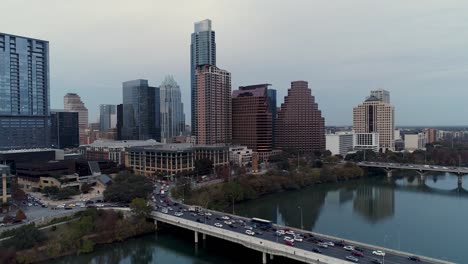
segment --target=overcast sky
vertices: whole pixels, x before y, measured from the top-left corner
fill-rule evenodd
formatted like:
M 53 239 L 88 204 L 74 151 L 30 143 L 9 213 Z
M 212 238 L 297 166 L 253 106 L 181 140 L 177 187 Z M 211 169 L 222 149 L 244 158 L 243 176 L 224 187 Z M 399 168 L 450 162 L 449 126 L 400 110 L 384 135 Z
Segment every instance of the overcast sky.
M 239 86 L 269 82 L 278 90 L 278 101 L 282 102 L 292 80 L 307 80 L 329 126 L 352 124 L 352 108 L 364 100 L 371 89 L 382 88 L 391 91 L 391 102 L 396 106 L 396 125 L 467 125 L 468 113 L 468 1 L 419 1 L 395 0 L 391 1 L 359 0 L 328 1 L 298 0 L 179 0 L 125 1 L 111 0 L 42 1 L 1 0 L 0 32 L 21 35 L 48 40 L 50 44 L 51 108 L 63 108 L 63 96 L 68 92 L 79 93 L 90 112 L 90 122 L 97 120 L 98 104 L 117 104 L 122 102 L 122 81 L 141 78 L 148 79 L 152 85 L 159 85 L 166 74 L 172 74 L 181 87 L 188 124 L 190 119 L 190 35 L 193 31 L 193 23 L 206 18 L 211 18 L 216 35 L 218 67 L 232 72 L 232 90 Z

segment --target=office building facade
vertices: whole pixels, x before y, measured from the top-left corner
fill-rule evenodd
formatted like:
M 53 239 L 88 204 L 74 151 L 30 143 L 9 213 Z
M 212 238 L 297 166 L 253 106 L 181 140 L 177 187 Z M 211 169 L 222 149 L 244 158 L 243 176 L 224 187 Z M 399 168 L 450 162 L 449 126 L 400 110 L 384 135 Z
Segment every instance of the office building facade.
M 72 112 L 76 112 L 78 113 L 79 121 L 79 130 L 80 144 L 85 144 L 86 142 L 86 131 L 88 128 L 88 110 L 78 94 L 74 93 L 67 93 L 64 97 L 64 109 L 67 111 Z
M 197 92 L 195 104 L 196 111 L 195 120 L 195 125 L 191 130 L 196 139 L 197 144 L 229 144 L 232 138 L 231 111 L 231 73 L 211 65 L 197 66 L 195 79 L 196 79 Z
M 100 120 L 99 118 L 100 124 L 100 131 L 103 132 L 113 128 L 116 128 L 117 120 L 117 109 L 116 105 L 101 104 L 100 107 Z
M 180 136 L 184 133 L 185 129 L 185 115 L 183 109 L 183 104 L 181 98 L 181 93 L 180 88 L 172 76 L 166 76 L 166 77 L 160 86 L 160 101 L 161 123 L 161 142 L 166 143 L 170 143 L 175 136 Z
M 53 148 L 65 149 L 66 148 L 75 148 L 80 145 L 79 138 L 79 113 L 75 112 L 70 112 L 55 110 L 51 110 L 51 143 Z
M 389 91 L 383 89 L 380 89 L 376 90 L 372 90 L 370 95 L 385 103 L 390 104 L 390 95 Z
M 154 139 L 160 142 L 160 97 L 159 88 L 149 86 L 147 80 L 138 79 L 138 80 L 127 81 L 123 83 L 123 88 L 122 139 L 127 140 L 143 140 Z
M 258 84 L 260 85 L 243 86 L 239 87 L 239 90 L 234 91 L 232 97 L 232 143 L 239 145 L 246 146 L 250 149 L 256 152 L 272 152 L 273 123 L 272 115 L 268 93 L 268 88 L 271 84 Z
M 384 152 L 387 150 L 394 150 L 394 132 L 395 128 L 394 123 L 394 107 L 378 98 L 371 95 L 364 102 L 353 109 L 353 130 L 357 133 L 379 133 L 379 147 L 380 151 Z
M 375 133 L 354 133 L 353 136 L 353 149 L 357 151 L 370 150 L 378 153 L 380 144 L 379 143 L 379 134 L 374 132 Z
M 117 134 L 116 139 L 118 140 L 122 140 L 122 136 L 123 120 L 123 104 L 119 104 L 116 106 L 117 114 L 117 122 L 116 126 Z
M 304 81 L 295 81 L 291 83 L 291 87 L 288 91 L 288 95 L 285 97 L 284 102 L 278 112 L 278 116 L 276 124 L 276 146 L 278 149 L 295 151 L 300 152 L 308 152 L 321 151 L 325 150 L 325 121 L 322 116 L 314 97 L 311 93 L 311 89 L 308 86 L 308 82 Z
M 345 157 L 347 153 L 353 150 L 353 140 L 354 134 L 351 132 L 337 132 L 334 134 L 326 134 L 326 149 L 330 151 L 333 155 L 340 155 L 344 157 Z
M 192 128 L 195 127 L 195 122 L 197 114 L 196 101 L 197 103 L 197 95 L 196 70 L 198 66 L 205 65 L 211 65 L 216 66 L 216 50 L 215 33 L 212 29 L 211 24 L 211 20 L 207 19 L 202 21 L 196 22 L 194 25 L 194 33 L 191 34 L 191 44 L 190 48 L 191 58 L 191 116 Z
M 49 45 L 48 41 L 41 40 L 0 33 L 0 149 L 6 150 L 11 149 L 33 148 L 50 147 L 50 125 L 49 121 L 50 107 L 49 54 Z
M 276 129 L 277 109 L 277 91 L 274 89 L 268 88 L 267 92 L 268 100 L 268 104 L 269 110 L 272 114 L 272 147 L 275 148 L 276 137 L 275 134 Z

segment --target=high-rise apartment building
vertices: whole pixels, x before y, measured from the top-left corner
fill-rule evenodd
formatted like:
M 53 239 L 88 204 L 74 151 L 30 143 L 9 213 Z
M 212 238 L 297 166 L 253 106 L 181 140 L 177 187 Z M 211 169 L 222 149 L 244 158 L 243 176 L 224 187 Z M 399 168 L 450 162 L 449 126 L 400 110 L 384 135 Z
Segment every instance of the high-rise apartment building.
M 149 86 L 147 80 L 138 79 L 138 80 L 127 81 L 123 83 L 123 92 L 122 139 L 127 140 L 143 140 L 154 139 L 158 141 L 162 140 L 160 139 L 160 95 L 159 88 Z
M 211 65 L 197 66 L 195 77 L 196 85 L 196 100 L 194 104 L 196 111 L 194 118 L 194 126 L 191 131 L 196 138 L 196 144 L 227 144 L 231 142 L 231 80 L 231 73 Z
M 432 128 L 428 128 L 424 130 L 425 138 L 426 136 L 426 143 L 430 144 L 436 142 L 437 140 L 437 130 Z
M 51 110 L 51 143 L 53 148 L 63 149 L 66 148 L 76 148 L 80 145 L 79 140 L 79 112 L 68 112 L 64 110 Z
M 232 143 L 244 146 L 246 146 L 256 152 L 270 152 L 272 149 L 272 132 L 273 120 L 268 93 L 268 88 L 271 84 L 260 84 L 258 85 L 242 86 L 237 90 L 233 92 L 232 99 Z
M 117 120 L 117 109 L 116 105 L 101 104 L 100 107 L 100 120 L 99 118 L 100 124 L 100 132 L 104 132 L 112 128 L 116 128 Z
M 383 89 L 380 89 L 376 90 L 372 90 L 371 92 L 371 96 L 372 96 L 385 103 L 390 104 L 390 95 L 389 91 Z
M 216 50 L 215 33 L 211 27 L 211 20 L 207 19 L 202 21 L 196 22 L 194 25 L 194 32 L 191 36 L 191 105 L 191 125 L 193 129 L 195 127 L 195 123 L 197 112 L 196 104 L 197 100 L 196 72 L 196 67 L 203 65 L 209 65 L 216 66 Z
M 171 143 L 174 137 L 182 135 L 185 130 L 185 115 L 183 109 L 183 104 L 181 98 L 181 91 L 179 86 L 171 75 L 166 77 L 160 86 L 160 100 L 161 122 L 161 142 L 166 143 Z
M 311 93 L 311 89 L 308 88 L 308 82 L 304 81 L 293 81 L 291 86 L 278 113 L 278 117 L 276 123 L 276 147 L 279 149 L 296 151 L 301 152 L 306 152 L 321 151 L 325 150 L 325 121 L 322 116 L 314 97 Z
M 88 128 L 88 110 L 85 106 L 85 105 L 81 100 L 80 96 L 75 93 L 67 93 L 64 97 L 64 108 L 66 111 L 73 112 L 78 112 L 79 124 L 79 132 L 80 144 L 85 144 L 86 142 L 86 131 Z
M 394 150 L 394 132 L 395 128 L 394 121 L 394 107 L 380 99 L 372 95 L 364 101 L 364 102 L 353 109 L 353 128 L 356 133 L 379 133 L 379 151 Z
M 269 110 L 272 114 L 272 147 L 275 148 L 276 137 L 275 134 L 276 129 L 277 109 L 277 91 L 274 89 L 269 88 L 267 91 L 268 100 L 268 104 Z
M 0 33 L 0 149 L 6 150 L 10 149 L 50 147 L 50 137 L 49 132 L 50 128 L 49 117 L 50 106 L 49 81 L 49 45 L 48 41 L 41 40 Z

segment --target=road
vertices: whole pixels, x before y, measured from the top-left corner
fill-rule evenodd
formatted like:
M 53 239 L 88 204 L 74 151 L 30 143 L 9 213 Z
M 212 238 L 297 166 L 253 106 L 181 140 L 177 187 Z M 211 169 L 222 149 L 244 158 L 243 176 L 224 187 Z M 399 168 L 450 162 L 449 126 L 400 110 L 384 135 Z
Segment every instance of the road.
M 246 225 L 250 226 L 250 224 L 246 218 L 242 217 L 229 216 L 211 211 L 212 215 L 207 217 L 207 216 L 188 211 L 189 207 L 183 204 L 178 204 L 166 197 L 161 199 L 158 195 L 159 191 L 159 187 L 156 187 L 154 195 L 155 199 L 155 209 L 158 211 L 163 212 L 164 208 L 171 208 L 174 210 L 169 210 L 167 214 L 173 214 L 178 211 L 183 212 L 182 218 L 196 222 L 202 223 L 213 226 L 217 223 L 223 224 L 220 228 L 239 233 L 245 234 L 246 228 L 238 222 L 241 220 L 246 221 Z M 363 250 L 364 257 L 358 257 L 360 263 L 385 263 L 389 264 L 424 263 L 434 263 L 423 261 L 417 262 L 409 260 L 407 256 L 395 254 L 387 252 L 385 257 L 373 255 L 372 251 L 376 249 L 360 246 Z M 316 244 L 316 240 L 331 241 L 325 237 L 302 230 L 301 229 L 300 234 L 305 237 L 309 237 L 309 241 L 305 238 L 303 242 L 295 242 L 294 247 L 310 251 L 319 246 Z M 274 231 L 287 228 L 282 226 L 273 225 L 273 228 L 267 230 L 253 229 L 256 232 L 255 237 L 283 244 L 283 240 L 284 236 L 276 236 Z M 320 248 L 323 254 L 340 259 L 343 259 L 351 255 L 351 252 L 346 250 L 340 246 L 333 246 L 335 247 Z M 224 216 L 230 217 L 231 222 L 233 219 L 236 223 L 231 227 L 220 218 Z M 354 245 L 344 242 L 348 245 Z
M 435 165 L 413 164 L 393 163 L 377 162 L 357 162 L 356 165 L 364 167 L 371 167 L 391 169 L 403 169 L 410 170 L 427 171 L 448 172 L 455 173 L 468 174 L 468 168 L 464 167 L 443 166 L 439 165 Z

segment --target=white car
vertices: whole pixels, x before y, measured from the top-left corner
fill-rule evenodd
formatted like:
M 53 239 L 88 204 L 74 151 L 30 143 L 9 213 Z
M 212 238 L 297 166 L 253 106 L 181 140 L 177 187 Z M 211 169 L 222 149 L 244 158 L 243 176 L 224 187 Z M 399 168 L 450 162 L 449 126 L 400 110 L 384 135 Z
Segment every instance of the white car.
M 230 218 L 227 216 L 222 216 L 221 219 L 225 220 L 229 220 Z
M 290 237 L 286 236 L 283 238 L 283 240 L 288 241 L 294 243 L 294 239 Z
M 205 212 L 205 216 L 211 216 L 213 215 L 209 212 Z
M 247 226 L 244 226 L 245 229 L 251 230 L 254 228 L 250 226 L 245 225 Z
M 98 203 L 100 204 L 96 204 L 96 207 L 104 207 L 104 204 Z
M 317 245 L 320 247 L 324 248 L 328 248 L 328 245 L 325 243 L 318 243 Z
M 372 254 L 379 256 L 385 256 L 385 252 L 378 250 L 377 251 L 373 251 Z
M 296 234 L 293 232 L 295 231 L 289 230 L 285 232 L 285 234 L 292 235 Z
M 174 215 L 179 217 L 183 215 L 183 213 L 181 212 L 175 212 Z
M 333 247 L 336 245 L 332 242 L 331 241 L 327 242 L 323 242 L 329 246 Z
M 348 251 L 352 251 L 355 250 L 353 246 L 344 246 L 343 248 Z
M 255 234 L 256 233 L 250 230 L 245 230 L 245 233 L 249 235 L 254 236 Z
M 223 222 L 227 225 L 231 225 L 233 223 L 230 221 L 225 221 Z
M 294 241 L 301 242 L 303 242 L 303 238 L 299 236 L 294 236 Z
M 219 228 L 222 228 L 223 225 L 220 223 L 216 223 L 213 225 Z

